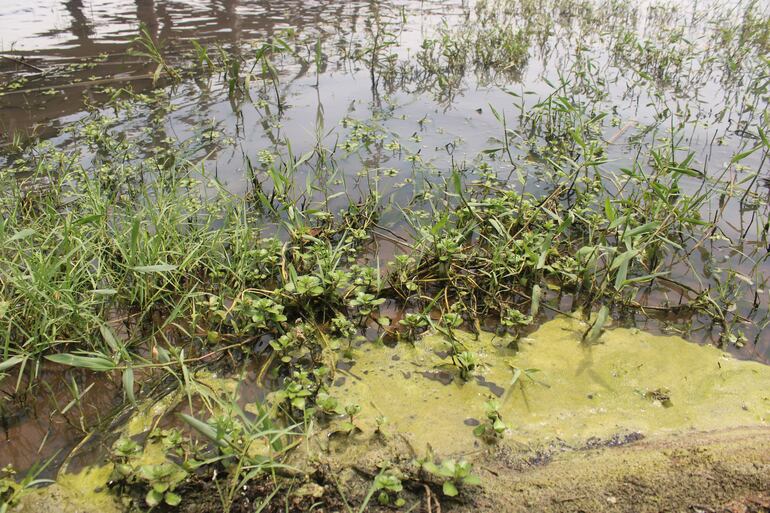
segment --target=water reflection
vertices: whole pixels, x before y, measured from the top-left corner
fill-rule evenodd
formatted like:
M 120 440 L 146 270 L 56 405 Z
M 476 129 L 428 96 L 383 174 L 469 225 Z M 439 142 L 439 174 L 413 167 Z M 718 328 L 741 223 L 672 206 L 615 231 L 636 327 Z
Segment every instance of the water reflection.
M 94 30 L 89 19 L 84 14 L 83 10 L 84 8 L 82 0 L 67 0 L 64 5 L 71 18 L 71 26 L 70 30 L 77 41 L 78 45 L 84 48 L 89 48 L 93 46 L 91 38 L 94 34 Z
M 215 43 L 234 49 L 242 41 L 268 38 L 288 28 L 322 37 L 337 37 L 363 30 L 362 20 L 367 18 L 375 4 L 371 2 L 341 2 L 332 0 L 273 2 L 265 0 L 245 3 L 235 0 L 226 0 L 181 2 L 169 0 L 135 0 L 131 5 L 115 0 L 68 0 L 52 3 L 45 0 L 32 0 L 32 5 L 26 6 L 19 0 L 10 0 L 0 6 L 0 25 L 16 28 L 4 34 L 3 50 L 13 49 L 14 56 L 35 62 L 48 71 L 46 75 L 23 73 L 30 70 L 7 61 L 0 63 L 0 82 L 9 82 L 25 74 L 25 87 L 36 93 L 24 94 L 25 109 L 18 111 L 19 97 L 0 98 L 0 129 L 10 138 L 16 132 L 31 136 L 53 134 L 44 126 L 48 121 L 78 113 L 83 109 L 79 100 L 91 79 L 114 80 L 116 87 L 125 79 L 137 91 L 153 84 L 135 78 L 152 72 L 153 68 L 126 54 L 142 26 L 167 55 L 173 56 L 192 50 L 189 40 L 194 39 L 205 45 Z M 38 93 L 48 88 L 62 87 L 63 94 L 46 96 Z

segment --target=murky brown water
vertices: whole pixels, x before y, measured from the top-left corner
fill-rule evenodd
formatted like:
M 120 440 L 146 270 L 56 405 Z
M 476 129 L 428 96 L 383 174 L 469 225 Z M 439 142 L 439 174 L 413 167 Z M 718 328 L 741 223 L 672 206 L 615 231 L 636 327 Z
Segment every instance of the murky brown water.
M 451 95 L 440 94 L 419 79 L 371 84 L 368 69 L 331 53 L 318 77 L 311 68 L 287 61 L 281 69 L 281 89 L 289 104 L 275 124 L 250 102 L 233 103 L 216 76 L 186 81 L 172 87 L 162 81 L 154 85 L 150 76 L 155 67 L 128 51 L 142 23 L 170 58 L 182 59 L 194 40 L 235 51 L 251 40 L 262 40 L 290 27 L 305 36 L 322 39 L 328 51 L 356 45 L 374 14 L 405 19 L 398 34 L 399 54 L 408 61 L 437 25 L 462 23 L 476 3 L 459 0 L 432 1 L 276 1 L 68 0 L 5 0 L 0 3 L 0 56 L 0 82 L 23 81 L 20 87 L 4 91 L 0 99 L 0 140 L 6 143 L 15 135 L 51 137 L 58 146 L 72 144 L 67 135 L 57 135 L 59 128 L 86 116 L 82 98 L 97 104 L 106 97 L 100 87 L 130 87 L 137 92 L 167 87 L 175 110 L 167 114 L 154 139 L 186 139 L 202 126 L 213 123 L 236 143 L 209 156 L 206 165 L 236 194 L 248 190 L 244 156 L 253 156 L 261 149 L 283 148 L 290 139 L 294 154 L 300 154 L 315 144 L 314 123 L 322 106 L 326 128 L 339 127 L 345 118 L 376 119 L 385 133 L 396 134 L 440 174 L 450 160 L 469 163 L 502 132 L 490 105 L 515 119 L 516 107 L 507 91 L 526 92 L 524 104 L 530 106 L 552 89 L 572 52 L 569 22 L 558 26 L 533 49 L 519 74 L 490 81 L 470 72 Z M 85 431 L 119 402 L 113 386 L 92 376 L 53 373 L 49 390 L 5 426 L 0 465 L 10 462 L 23 469 L 36 460 L 77 444 Z M 716 76 L 704 76 L 686 98 L 681 92 L 667 92 L 666 101 L 671 109 L 686 108 L 697 112 L 685 125 L 681 144 L 697 151 L 697 166 L 704 169 L 728 161 L 734 153 L 755 143 L 743 134 L 767 106 L 760 101 L 752 113 L 743 108 L 746 102 L 732 101 L 733 90 Z M 754 213 L 732 201 L 725 207 L 722 233 L 740 245 L 729 251 L 718 239 L 704 243 L 693 257 L 697 266 L 737 270 L 751 276 L 767 271 L 765 247 L 755 239 Z M 646 93 L 635 90 L 623 67 L 605 55 L 598 55 L 599 69 L 590 72 L 609 81 L 607 96 L 599 102 L 638 126 L 652 123 L 659 112 Z M 339 164 L 347 176 L 354 177 L 363 167 L 398 170 L 402 175 L 413 174 L 413 165 L 379 143 Z M 616 125 L 604 135 L 610 141 L 611 161 L 618 167 L 629 166 L 637 155 L 630 142 L 635 132 Z M 401 179 L 383 179 L 380 185 L 388 203 L 409 204 L 418 188 L 430 189 L 431 177 L 416 177 L 413 188 L 394 188 Z M 76 408 L 49 417 L 32 410 L 50 411 L 51 398 L 71 397 L 71 383 L 77 380 L 80 391 L 97 382 Z M 754 333 L 759 341 L 734 350 L 740 357 L 769 361 L 770 334 Z M 677 301 L 692 294 L 672 282 L 649 290 L 650 302 Z M 129 135 L 157 114 L 149 109 L 124 120 L 122 127 Z M 401 220 L 396 208 L 385 211 L 381 222 L 399 234 Z M 672 269 L 671 280 L 696 286 L 688 268 Z M 743 162 L 749 168 L 767 170 L 767 163 L 756 153 Z M 399 250 L 397 244 L 384 240 L 382 259 Z M 662 322 L 638 320 L 642 326 L 659 331 Z M 714 336 L 700 330 L 696 337 L 708 341 Z M 638 23 L 644 33 L 649 19 L 641 16 Z M 692 2 L 678 2 L 682 9 L 692 9 Z M 766 309 L 768 293 L 762 292 L 761 305 Z M 12 407 L 17 398 L 9 396 L 3 401 Z M 694 190 L 698 185 L 694 178 L 688 185 Z

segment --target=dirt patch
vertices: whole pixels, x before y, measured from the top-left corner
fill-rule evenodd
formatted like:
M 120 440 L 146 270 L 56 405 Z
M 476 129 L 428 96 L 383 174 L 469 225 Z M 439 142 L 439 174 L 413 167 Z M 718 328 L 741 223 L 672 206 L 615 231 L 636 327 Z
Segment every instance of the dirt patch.
M 476 511 L 604 512 L 721 511 L 744 511 L 740 508 L 762 508 L 770 486 L 770 428 L 744 428 L 730 431 L 686 434 L 638 441 L 625 446 L 557 454 L 548 464 L 515 471 L 498 458 L 485 458 L 479 464 L 485 490 L 472 509 Z M 472 510 L 465 507 L 456 507 L 457 511 Z

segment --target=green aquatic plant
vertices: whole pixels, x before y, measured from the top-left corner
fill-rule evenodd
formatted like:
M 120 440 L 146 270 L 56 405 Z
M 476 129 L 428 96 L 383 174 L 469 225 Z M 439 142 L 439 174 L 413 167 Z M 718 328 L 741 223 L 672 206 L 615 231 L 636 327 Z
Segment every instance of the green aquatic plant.
M 487 441 L 494 441 L 502 435 L 508 427 L 503 421 L 500 412 L 500 404 L 497 400 L 491 399 L 485 402 L 485 412 L 486 420 L 474 428 L 473 433 L 476 436 L 482 438 Z
M 134 441 L 128 438 L 121 438 L 114 445 L 112 451 L 112 458 L 114 462 L 114 468 L 111 481 L 112 486 L 125 491 L 137 489 L 143 493 L 143 502 L 152 509 L 162 503 L 172 507 L 177 506 L 181 503 L 182 497 L 174 491 L 189 475 L 185 469 L 169 460 L 157 463 L 145 463 L 142 459 L 143 449 Z M 183 442 L 181 436 L 167 439 L 163 446 L 165 450 L 171 450 L 181 446 Z
M 288 424 L 347 416 L 342 431 L 354 433 L 359 412 L 329 393 L 338 357 L 354 356 L 361 340 L 413 340 L 432 326 L 449 342 L 452 365 L 463 381 L 478 373 L 481 352 L 458 329 L 507 331 L 516 336 L 551 314 L 585 315 L 584 344 L 602 343 L 613 320 L 660 319 L 663 328 L 709 334 L 725 346 L 749 346 L 767 324 L 763 248 L 769 233 L 761 173 L 767 158 L 768 19 L 758 2 L 679 10 L 661 4 L 642 8 L 610 2 L 488 0 L 464 6 L 424 32 L 415 49 L 408 47 L 406 13 L 375 5 L 361 32 L 328 37 L 286 30 L 254 45 L 194 45 L 189 60 L 163 47 L 145 26 L 135 42 L 139 54 L 157 65 L 152 79 L 195 77 L 195 90 L 215 101 L 229 101 L 236 122 L 186 122 L 195 112 L 177 87 L 147 91 L 111 87 L 91 92 L 86 110 L 51 143 L 12 141 L 0 168 L 0 276 L 0 372 L 8 384 L 37 393 L 45 386 L 41 362 L 80 369 L 78 377 L 102 373 L 121 388 L 128 408 L 137 408 L 148 393 L 179 387 L 195 409 L 195 369 L 211 367 L 227 372 L 263 351 L 269 364 L 255 373 L 276 388 L 270 400 Z M 276 458 L 295 435 L 222 401 L 206 395 L 206 410 L 184 420 L 212 444 L 204 455 L 227 511 L 244 483 L 276 468 Z M 325 126 L 323 73 L 349 68 L 366 70 L 371 82 L 370 114 L 357 97 L 336 127 Z M 491 83 L 504 86 L 469 109 L 471 131 L 497 119 L 499 135 L 484 142 L 438 122 L 440 113 L 416 114 L 409 98 L 419 97 L 449 110 L 460 94 Z M 302 75 L 314 62 L 318 104 L 312 142 L 296 136 L 290 100 L 306 83 Z M 176 503 L 177 483 L 164 465 L 127 471 L 150 503 Z M 68 378 L 66 404 L 54 414 L 78 413 L 82 429 L 90 428 L 84 406 L 95 387 Z M 189 465 L 197 447 L 173 431 L 152 434 L 149 440 Z M 474 431 L 493 440 L 506 429 L 497 406 L 488 403 L 486 421 Z M 399 479 L 386 473 L 372 488 L 382 503 L 398 502 Z M 1 86 L 2 94 L 24 93 L 29 100 L 36 79 L 21 77 Z M 536 369 L 513 367 L 508 391 L 535 381 Z M 238 149 L 250 114 L 259 118 L 258 143 Z M 406 313 L 392 330 L 378 313 L 384 302 Z M 117 467 L 136 461 L 139 447 L 114 448 Z M 551 62 L 560 61 L 531 84 L 535 61 Z M 166 132 L 184 118 L 187 141 Z M 0 493 L 11 502 L 18 489 L 4 480 Z M 455 470 L 444 476 L 457 492 L 463 478 Z M 715 142 L 704 152 L 698 144 L 712 128 Z M 245 169 L 243 189 L 230 171 Z M 463 94 L 468 103 L 482 98 Z
M 398 324 L 405 329 L 405 333 L 404 338 L 409 341 L 414 341 L 419 331 L 428 327 L 430 323 L 429 319 L 426 315 L 421 313 L 407 312 L 402 319 L 400 319 Z
M 452 459 L 442 460 L 439 465 L 431 461 L 426 461 L 421 464 L 422 468 L 429 473 L 442 480 L 442 488 L 444 495 L 451 497 L 456 497 L 465 486 L 477 486 L 481 484 L 480 478 L 476 475 L 472 473 L 473 468 L 471 463 L 464 460 L 457 461 Z
M 0 513 L 5 513 L 18 504 L 24 494 L 30 491 L 40 485 L 52 483 L 50 479 L 39 479 L 38 476 L 43 472 L 50 462 L 42 464 L 35 464 L 26 473 L 20 481 L 16 476 L 17 473 L 12 464 L 9 463 L 0 470 L 1 475 L 0 480 Z
M 150 33 L 147 25 L 141 24 L 139 36 L 133 41 L 142 48 L 139 50 L 134 50 L 134 54 L 146 57 L 153 61 L 157 66 L 153 74 L 153 82 L 157 82 L 163 72 L 174 80 L 182 79 L 179 71 L 169 64 L 162 52 L 159 44 Z
M 385 298 L 377 298 L 375 295 L 359 291 L 354 298 L 350 300 L 349 305 L 354 309 L 358 311 L 359 316 L 363 319 L 367 318 L 374 313 L 375 309 L 385 302 Z
M 474 352 L 468 351 L 463 351 L 458 354 L 454 354 L 451 356 L 453 364 L 457 367 L 461 379 L 467 381 L 472 375 L 479 365 L 479 358 Z
M 177 506 L 182 502 L 182 497 L 173 491 L 187 476 L 187 472 L 172 463 L 161 463 L 163 464 L 145 465 L 140 466 L 138 470 L 138 475 L 150 488 L 145 498 L 146 504 L 151 508 L 157 506 L 162 502 L 170 506 Z
M 320 296 L 324 291 L 321 280 L 317 276 L 307 275 L 299 275 L 289 283 L 286 284 L 285 289 L 288 292 L 293 293 L 299 296 L 307 296 L 311 297 L 316 296 Z
M 374 477 L 373 488 L 375 493 L 379 492 L 377 496 L 378 503 L 385 506 L 391 505 L 397 508 L 401 507 L 405 504 L 405 500 L 398 495 L 404 490 L 401 479 L 392 473 L 382 472 Z

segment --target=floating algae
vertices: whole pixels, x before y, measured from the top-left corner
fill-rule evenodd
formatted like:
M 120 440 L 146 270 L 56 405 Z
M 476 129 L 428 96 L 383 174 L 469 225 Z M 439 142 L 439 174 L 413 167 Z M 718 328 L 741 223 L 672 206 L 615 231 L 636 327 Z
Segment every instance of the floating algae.
M 80 473 L 68 473 L 60 475 L 55 483 L 45 488 L 33 491 L 23 496 L 18 506 L 11 511 L 22 513 L 110 513 L 122 511 L 114 496 L 110 494 L 106 486 L 113 469 L 112 464 L 83 468 Z
M 86 466 L 77 473 L 60 472 L 55 482 L 49 486 L 29 491 L 23 495 L 19 503 L 12 511 L 22 513 L 110 513 L 123 511 L 127 509 L 119 503 L 108 487 L 114 468 L 112 462 L 101 465 Z M 123 438 L 134 438 L 151 431 L 161 419 L 177 407 L 188 396 L 181 390 L 177 390 L 156 401 L 146 401 L 140 404 L 132 416 L 119 431 Z M 239 382 L 236 378 L 220 377 L 206 370 L 200 370 L 188 384 L 191 397 L 197 397 L 210 399 L 214 397 L 235 397 Z M 169 462 L 163 443 L 159 439 L 147 437 L 142 445 L 142 451 L 132 460 L 135 466 L 163 464 Z M 254 451 L 265 448 L 257 444 Z
M 594 346 L 580 343 L 585 324 L 564 317 L 548 322 L 519 344 L 518 353 L 506 347 L 506 340 L 488 334 L 474 335 L 457 333 L 465 348 L 476 353 L 482 364 L 467 381 L 461 380 L 448 355 L 449 345 L 441 335 L 428 335 L 413 345 L 402 343 L 393 348 L 377 345 L 365 345 L 356 353 L 354 365 L 333 393 L 343 401 L 364 406 L 357 422 L 372 429 L 379 415 L 388 418 L 388 428 L 409 438 L 414 447 L 421 451 L 429 444 L 439 455 L 471 451 L 483 443 L 472 435 L 473 425 L 485 421 L 485 402 L 492 397 L 500 403 L 499 412 L 508 427 L 502 440 L 534 446 L 560 441 L 579 447 L 595 439 L 609 440 L 618 435 L 637 433 L 644 435 L 767 424 L 770 419 L 770 368 L 759 363 L 734 360 L 715 347 L 695 345 L 677 337 L 657 336 L 630 329 L 608 330 Z

